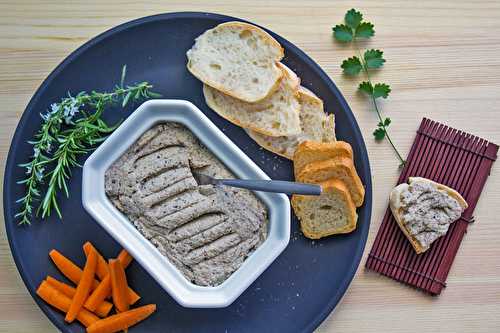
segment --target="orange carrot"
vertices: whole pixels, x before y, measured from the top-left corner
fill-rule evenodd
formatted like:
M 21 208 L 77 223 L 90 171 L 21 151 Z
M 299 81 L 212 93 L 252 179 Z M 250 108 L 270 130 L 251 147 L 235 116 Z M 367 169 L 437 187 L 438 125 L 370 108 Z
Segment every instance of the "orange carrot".
M 46 281 L 42 281 L 40 285 L 37 290 L 37 295 L 50 305 L 65 313 L 70 309 L 71 299 L 56 289 Z M 96 322 L 100 319 L 92 313 L 84 309 L 81 309 L 76 316 L 76 319 L 80 322 L 86 327 L 87 327 Z
M 46 281 L 53 287 L 57 290 L 70 298 L 74 297 L 76 289 L 50 276 L 47 276 Z M 95 314 L 102 318 L 108 316 L 109 313 L 113 306 L 113 304 L 109 302 L 103 301 L 95 310 Z
M 108 274 L 101 282 L 98 286 L 91 294 L 88 298 L 84 306 L 89 310 L 94 311 L 112 292 L 111 280 Z M 134 304 L 141 298 L 135 291 L 128 287 L 128 300 L 130 305 Z
M 122 264 L 123 268 L 126 269 L 132 261 L 133 257 L 124 249 L 121 250 L 117 258 Z M 132 305 L 136 303 L 140 298 L 140 296 L 133 290 L 129 287 L 128 288 L 128 294 L 129 304 Z
M 97 264 L 97 252 L 93 249 L 91 249 L 82 273 L 80 281 L 77 286 L 75 294 L 73 298 L 69 309 L 64 320 L 70 323 L 73 321 L 85 302 L 89 294 L 92 283 L 93 282 Z
M 118 332 L 122 330 L 126 329 L 136 324 L 145 319 L 153 313 L 156 309 L 156 304 L 150 304 L 148 305 L 142 306 L 131 310 L 107 317 L 107 318 L 99 320 L 87 328 L 87 333 L 111 333 Z
M 129 265 L 133 259 L 131 255 L 124 249 L 119 253 L 117 259 L 119 259 L 122 264 L 124 269 L 126 269 Z
M 54 249 L 54 250 L 50 251 L 49 256 L 60 271 L 65 276 L 71 281 L 76 284 L 78 284 L 81 278 L 82 274 L 82 270 L 70 260 L 61 254 L 61 253 Z M 96 289 L 99 283 L 95 278 L 91 286 L 91 290 Z
M 106 297 L 111 294 L 111 280 L 109 275 L 102 280 L 98 286 L 90 295 L 83 306 L 91 311 L 95 311 L 98 306 L 104 301 Z
M 128 295 L 127 290 L 128 286 L 126 278 L 125 272 L 121 263 L 118 259 L 110 259 L 109 262 L 109 272 L 111 281 L 112 291 L 112 296 L 113 302 L 116 308 L 119 312 L 123 312 L 129 310 Z
M 104 301 L 106 297 L 110 296 L 112 292 L 111 281 L 108 275 L 100 282 L 98 286 L 91 294 L 87 300 L 84 306 L 89 310 L 93 311 Z M 131 262 L 133 258 L 130 256 L 126 250 L 122 250 L 119 255 L 118 258 L 122 264 L 125 269 Z M 128 294 L 129 304 L 132 305 L 136 303 L 140 298 L 140 297 L 135 291 L 128 287 Z
M 83 246 L 84 251 L 87 258 L 92 248 L 93 249 L 95 250 L 97 254 L 97 263 L 96 274 L 102 282 L 104 278 L 108 273 L 108 266 L 106 261 L 103 257 L 91 243 L 87 241 Z

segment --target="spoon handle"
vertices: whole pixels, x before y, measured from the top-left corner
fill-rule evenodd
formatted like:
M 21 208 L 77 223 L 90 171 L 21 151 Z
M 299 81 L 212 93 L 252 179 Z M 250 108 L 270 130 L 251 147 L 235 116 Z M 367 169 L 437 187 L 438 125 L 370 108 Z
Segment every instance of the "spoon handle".
M 241 188 L 258 191 L 281 193 L 290 194 L 313 195 L 320 195 L 322 190 L 321 186 L 313 184 L 308 184 L 288 181 L 274 180 L 254 180 L 232 179 L 222 179 L 217 182 L 223 185 Z

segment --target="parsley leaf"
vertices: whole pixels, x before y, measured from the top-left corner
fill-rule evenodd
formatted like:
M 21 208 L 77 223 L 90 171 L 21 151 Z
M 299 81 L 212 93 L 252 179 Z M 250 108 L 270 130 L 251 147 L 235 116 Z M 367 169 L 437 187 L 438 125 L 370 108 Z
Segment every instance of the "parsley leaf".
M 336 40 L 340 42 L 351 42 L 353 39 L 353 31 L 351 28 L 344 24 L 339 24 L 341 25 L 337 25 L 331 30 L 333 30 L 333 34 Z
M 355 31 L 355 36 L 357 37 L 364 38 L 368 38 L 372 37 L 375 33 L 373 24 L 369 22 L 363 22 L 359 24 Z
M 383 97 L 384 99 L 388 97 L 388 96 L 391 91 L 390 86 L 384 83 L 378 83 L 374 85 L 373 88 L 372 93 L 373 91 L 373 97 L 376 98 Z
M 363 81 L 365 82 L 361 82 L 358 87 L 359 90 L 369 95 L 372 95 L 373 93 L 373 87 L 371 83 L 367 81 Z
M 358 57 L 354 56 L 346 59 L 341 64 L 344 74 L 352 76 L 357 75 L 361 72 L 365 73 L 366 81 L 360 83 L 358 87 L 359 92 L 367 94 L 373 103 L 374 110 L 380 121 L 373 133 L 376 140 L 381 140 L 386 139 L 392 147 L 401 163 L 400 166 L 405 166 L 405 161 L 392 141 L 388 132 L 388 128 L 391 123 L 391 119 L 387 118 L 383 119 L 379 107 L 378 98 L 387 98 L 391 91 L 390 86 L 384 83 L 379 83 L 373 84 L 370 77 L 370 71 L 382 67 L 386 61 L 383 57 L 383 51 L 376 49 L 365 50 L 362 57 L 356 41 L 359 39 L 368 39 L 375 35 L 374 25 L 369 22 L 363 21 L 363 14 L 352 7 L 345 15 L 343 24 L 336 25 L 333 29 L 333 35 L 336 40 L 340 42 L 347 43 L 351 42 L 359 55 Z
M 391 123 L 391 119 L 386 117 L 383 121 L 384 122 L 379 122 L 376 129 L 374 130 L 373 134 L 375 138 L 375 139 L 379 141 L 384 139 L 387 135 L 387 128 Z
M 353 29 L 356 29 L 359 25 L 361 22 L 363 17 L 361 13 L 352 8 L 352 9 L 347 12 L 345 16 L 345 23 L 350 27 Z
M 341 67 L 346 75 L 357 75 L 362 70 L 362 66 L 361 62 L 358 57 L 354 56 L 352 57 L 347 59 L 343 61 Z
M 375 138 L 375 140 L 379 141 L 384 139 L 386 135 L 386 131 L 382 127 L 378 127 L 374 130 L 373 134 Z
M 384 64 L 385 60 L 382 56 L 383 52 L 379 50 L 371 49 L 372 50 L 367 50 L 364 54 L 364 60 L 367 67 L 372 69 L 379 68 Z
M 388 96 L 391 91 L 390 86 L 384 83 L 378 83 L 374 85 L 372 85 L 372 83 L 368 81 L 364 81 L 359 84 L 358 89 L 363 92 L 369 95 L 373 95 L 374 99 L 375 98 L 383 97 L 384 99 L 388 97 Z

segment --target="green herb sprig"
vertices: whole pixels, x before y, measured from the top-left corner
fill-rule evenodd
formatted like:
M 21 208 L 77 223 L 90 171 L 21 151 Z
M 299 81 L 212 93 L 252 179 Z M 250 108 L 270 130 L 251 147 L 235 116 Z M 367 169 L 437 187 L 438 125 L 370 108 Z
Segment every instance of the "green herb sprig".
M 67 180 L 71 177 L 71 168 L 79 166 L 78 157 L 92 151 L 98 143 L 103 141 L 119 124 L 108 126 L 101 117 L 106 108 L 120 103 L 123 108 L 131 101 L 137 101 L 162 96 L 151 91 L 152 85 L 147 82 L 143 82 L 129 86 L 125 86 L 126 66 L 123 66 L 120 84 L 116 86 L 113 92 L 80 92 L 75 97 L 68 93 L 68 97 L 62 98 L 60 102 L 52 104 L 49 110 L 44 114 L 40 114 L 42 121 L 42 125 L 32 141 L 28 141 L 33 147 L 33 154 L 29 162 L 18 165 L 26 170 L 26 178 L 17 182 L 25 185 L 25 195 L 16 201 L 20 206 L 19 210 L 15 217 L 19 219 L 19 224 L 30 224 L 33 216 L 33 209 L 36 201 L 43 198 L 36 213 L 40 213 L 42 218 L 49 216 L 54 208 L 59 217 L 62 217 L 58 202 L 58 192 L 62 190 L 68 198 Z M 48 180 L 47 186 L 42 196 L 42 186 Z
M 390 86 L 384 83 L 379 83 L 373 84 L 370 75 L 370 71 L 380 69 L 386 61 L 383 57 L 383 51 L 375 49 L 366 50 L 362 56 L 362 54 L 356 43 L 358 39 L 367 39 L 373 37 L 375 32 L 373 23 L 363 21 L 363 15 L 358 11 L 351 9 L 345 15 L 344 20 L 344 24 L 340 24 L 333 27 L 333 35 L 336 40 L 342 43 L 352 43 L 357 52 L 357 56 L 350 57 L 342 62 L 341 67 L 346 75 L 355 76 L 363 71 L 366 77 L 366 81 L 361 82 L 358 87 L 359 91 L 364 93 L 369 96 L 373 103 L 379 122 L 373 133 L 375 140 L 380 141 L 386 138 L 392 147 L 400 161 L 400 167 L 404 166 L 406 162 L 401 155 L 390 137 L 388 132 L 388 128 L 391 123 L 391 119 L 387 117 L 383 119 L 376 100 L 382 98 L 386 99 L 389 95 L 391 91 Z

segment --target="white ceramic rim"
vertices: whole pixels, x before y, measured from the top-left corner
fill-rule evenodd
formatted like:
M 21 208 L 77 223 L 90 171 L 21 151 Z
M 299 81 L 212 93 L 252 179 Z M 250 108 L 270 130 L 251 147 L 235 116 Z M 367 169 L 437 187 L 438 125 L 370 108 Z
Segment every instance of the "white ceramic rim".
M 215 287 L 204 287 L 193 284 L 184 277 L 170 261 L 157 250 L 107 198 L 104 188 L 104 173 L 114 161 L 118 158 L 146 131 L 156 124 L 169 121 L 180 123 L 189 128 L 212 153 L 216 156 L 238 177 L 244 179 L 270 179 L 267 175 L 198 109 L 194 104 L 184 100 L 152 100 L 144 103 L 124 121 L 120 127 L 87 159 L 83 167 L 82 196 L 83 206 L 102 227 L 131 254 L 166 291 L 183 307 L 216 308 L 228 306 L 266 269 L 287 246 L 290 238 L 290 202 L 285 194 L 254 192 L 267 207 L 269 218 L 268 237 L 225 282 Z

